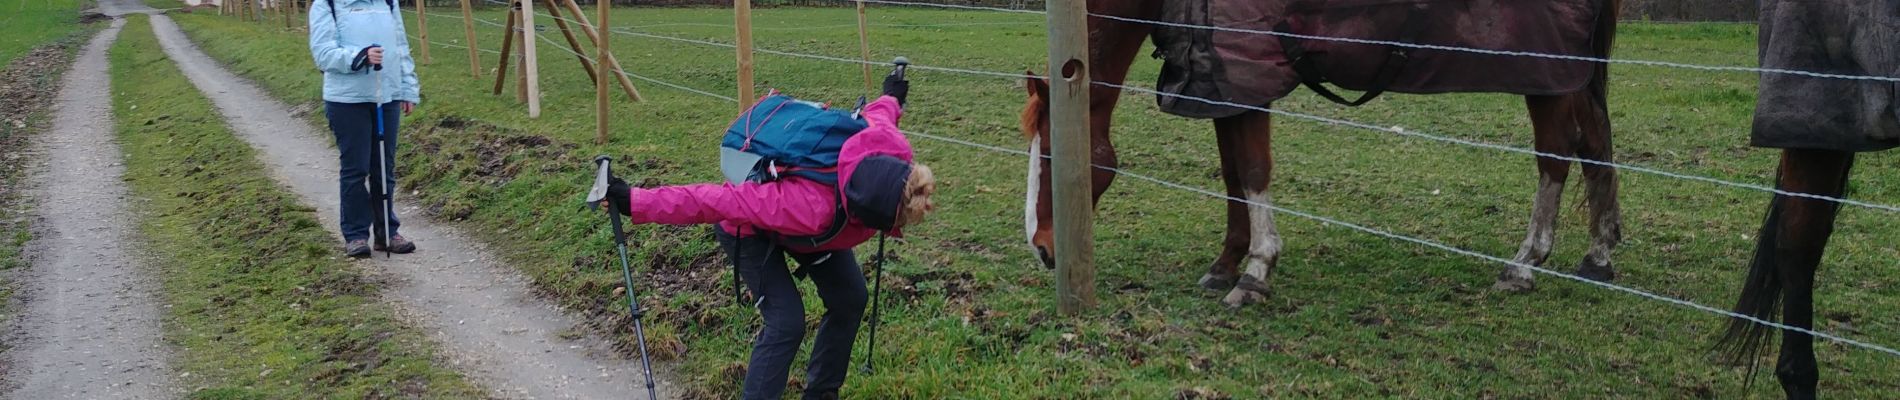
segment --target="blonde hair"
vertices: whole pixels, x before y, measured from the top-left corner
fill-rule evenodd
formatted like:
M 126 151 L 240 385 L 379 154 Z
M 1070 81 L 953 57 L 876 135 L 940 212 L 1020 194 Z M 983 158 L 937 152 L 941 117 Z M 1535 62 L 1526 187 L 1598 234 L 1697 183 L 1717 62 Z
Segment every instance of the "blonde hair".
M 905 188 L 899 206 L 897 226 L 906 226 L 922 221 L 925 216 L 934 210 L 934 205 L 930 200 L 930 196 L 934 195 L 936 184 L 933 171 L 927 166 L 922 164 L 914 164 L 909 175 L 906 180 Z

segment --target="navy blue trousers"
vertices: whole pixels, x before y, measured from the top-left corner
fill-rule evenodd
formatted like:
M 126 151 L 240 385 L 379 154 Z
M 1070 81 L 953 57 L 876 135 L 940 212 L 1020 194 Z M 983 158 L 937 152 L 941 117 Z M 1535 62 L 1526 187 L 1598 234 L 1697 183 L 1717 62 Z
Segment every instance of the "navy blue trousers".
M 383 104 L 384 134 L 386 138 L 384 148 L 388 158 L 380 172 L 376 167 L 378 162 L 375 148 L 375 103 L 339 103 L 325 101 L 325 111 L 339 154 L 340 225 L 345 242 L 370 239 L 370 229 L 380 205 L 372 200 L 369 185 L 377 178 L 382 178 L 392 192 L 397 189 L 394 173 L 397 137 L 401 110 L 397 102 Z M 392 207 L 388 214 L 390 235 L 397 235 L 400 223 Z
M 808 254 L 789 253 L 768 239 L 757 236 L 737 238 L 715 227 L 719 242 L 730 259 L 736 260 L 738 272 L 747 287 L 758 299 L 757 308 L 763 318 L 763 326 L 755 340 L 743 387 L 743 399 L 779 399 L 786 387 L 791 364 L 803 341 L 806 326 L 803 300 L 788 265 L 787 257 L 797 261 L 804 275 L 813 282 L 825 308 L 808 362 L 804 398 L 814 398 L 838 391 L 847 376 L 854 340 L 863 318 L 868 299 L 864 277 L 853 251 L 847 250 Z

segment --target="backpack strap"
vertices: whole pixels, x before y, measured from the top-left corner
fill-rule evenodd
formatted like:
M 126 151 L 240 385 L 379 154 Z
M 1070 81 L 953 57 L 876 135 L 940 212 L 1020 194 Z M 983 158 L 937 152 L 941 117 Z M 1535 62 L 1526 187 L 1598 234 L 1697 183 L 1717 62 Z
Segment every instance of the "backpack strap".
M 337 21 L 337 17 L 335 9 L 334 0 L 326 0 L 326 3 L 329 5 L 331 14 L 333 19 L 333 23 Z M 395 0 L 385 0 L 386 3 L 393 14 L 395 11 Z M 425 1 L 423 0 L 415 0 L 418 1 Z
M 825 232 L 811 236 L 778 236 L 777 239 L 782 243 L 805 247 L 815 248 L 827 243 L 842 233 L 848 222 L 848 215 L 843 201 L 841 197 L 836 207 L 832 224 Z

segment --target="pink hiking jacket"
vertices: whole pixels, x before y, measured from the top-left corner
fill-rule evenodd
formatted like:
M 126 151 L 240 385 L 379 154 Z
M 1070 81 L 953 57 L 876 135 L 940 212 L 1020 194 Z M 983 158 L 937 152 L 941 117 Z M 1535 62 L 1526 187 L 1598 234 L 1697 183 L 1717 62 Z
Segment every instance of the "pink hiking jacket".
M 825 233 L 835 218 L 844 187 L 860 162 L 871 155 L 886 155 L 912 163 L 912 147 L 897 126 L 903 110 L 894 98 L 885 95 L 865 107 L 861 114 L 869 126 L 842 144 L 839 160 L 838 187 L 796 177 L 790 177 L 766 183 L 706 184 L 661 187 L 649 189 L 633 188 L 629 197 L 631 222 L 679 225 L 718 223 L 725 232 L 747 237 L 759 229 L 787 236 L 812 236 Z M 874 236 L 877 230 L 863 225 L 857 218 L 848 218 L 846 227 L 832 240 L 816 248 L 791 248 L 800 252 L 834 251 L 853 248 Z M 891 235 L 902 237 L 900 229 L 893 229 Z

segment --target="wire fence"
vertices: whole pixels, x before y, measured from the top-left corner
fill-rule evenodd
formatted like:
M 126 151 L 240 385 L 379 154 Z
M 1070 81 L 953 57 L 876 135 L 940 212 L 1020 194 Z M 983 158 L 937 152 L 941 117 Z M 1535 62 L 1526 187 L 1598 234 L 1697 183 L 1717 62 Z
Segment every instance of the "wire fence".
M 1782 190 L 1764 185 L 1732 181 L 1611 161 L 1604 161 L 1538 151 L 1533 149 L 1433 134 L 1397 126 L 1383 126 L 1311 114 L 1163 92 L 1144 87 L 1111 82 L 1093 81 L 1095 85 L 1113 88 L 1128 92 L 1182 99 L 1296 118 L 1336 126 L 1348 127 L 1470 147 L 1486 149 L 1607 167 L 1676 179 L 1686 180 L 1786 196 L 1822 200 L 1893 213 L 1900 213 L 1900 206 L 1845 198 Z M 1038 76 L 1021 73 L 1003 72 L 912 64 L 912 69 L 1014 79 L 1045 79 Z M 880 65 L 884 63 L 866 60 L 768 49 L 755 46 L 753 50 L 760 53 L 841 63 Z M 734 44 L 632 31 L 608 27 L 608 31 L 624 35 L 726 48 L 737 48 Z M 545 17 L 573 22 L 565 17 L 540 14 Z M 485 0 L 500 4 L 499 0 Z M 492 22 L 482 21 L 489 24 L 501 26 Z
M 1262 202 L 1230 196 L 1208 189 L 1166 180 L 1120 168 L 1091 164 L 1095 168 L 1165 187 L 1226 201 L 1241 203 L 1393 240 L 1405 242 L 1475 259 L 1522 268 L 1600 288 L 1718 316 L 1743 320 L 1780 330 L 1796 332 L 1893 356 L 1900 356 L 1900 350 L 1816 330 L 1788 325 L 1622 285 L 1592 280 L 1578 276 L 1417 237 L 1386 231 L 1360 224 Z M 1601 165 L 1682 179 L 1776 193 L 1782 195 L 1820 199 L 1888 211 L 1900 211 L 1894 206 L 1799 193 L 1793 193 L 1760 186 L 1614 163 L 1573 158 L 1513 147 L 1420 133 L 1397 127 L 1383 127 L 1346 120 L 1164 93 L 1147 88 L 1104 82 L 1093 82 L 1098 85 L 1127 91 L 1180 98 L 1318 121 L 1324 123 L 1385 132 L 1467 146 L 1499 150 Z M 1053 158 L 1051 156 L 916 131 L 904 131 L 908 135 L 979 150 L 1029 157 Z M 909 68 L 1015 79 L 1040 78 L 1032 75 L 912 64 Z M 735 49 L 732 44 L 667 36 L 603 27 L 610 32 L 625 35 Z M 754 48 L 759 53 L 853 64 L 884 64 L 848 58 Z M 731 97 L 629 74 L 638 78 L 688 92 L 732 102 L 738 101 Z M 588 57 L 563 46 L 537 31 L 537 37 L 569 53 L 591 61 Z M 869 2 L 915 4 L 878 0 L 865 0 Z M 480 22 L 495 26 L 503 25 L 478 18 Z M 442 17 L 457 18 L 461 16 L 429 14 Z M 465 47 L 435 42 L 436 44 L 461 48 Z M 543 17 L 565 19 L 542 13 Z

